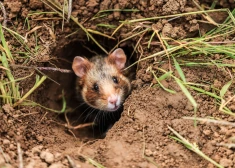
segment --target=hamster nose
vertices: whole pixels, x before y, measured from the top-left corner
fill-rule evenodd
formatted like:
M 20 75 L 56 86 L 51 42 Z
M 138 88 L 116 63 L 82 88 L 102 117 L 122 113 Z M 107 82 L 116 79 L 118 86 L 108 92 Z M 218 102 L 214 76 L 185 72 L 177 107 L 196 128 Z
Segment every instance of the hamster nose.
M 117 96 L 113 95 L 112 95 L 108 97 L 108 102 L 111 104 L 116 105 L 117 100 L 118 100 Z

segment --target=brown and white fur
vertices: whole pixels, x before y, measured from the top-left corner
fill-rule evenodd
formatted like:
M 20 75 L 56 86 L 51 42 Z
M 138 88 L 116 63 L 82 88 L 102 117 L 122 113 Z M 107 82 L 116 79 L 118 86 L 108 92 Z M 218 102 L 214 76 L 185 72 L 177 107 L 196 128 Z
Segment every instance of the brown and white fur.
M 131 85 L 129 79 L 123 75 L 122 71 L 125 67 L 126 62 L 127 58 L 124 52 L 121 48 L 116 49 L 116 50 L 106 57 L 98 56 L 93 57 L 89 60 L 80 56 L 76 56 L 73 61 L 72 68 L 74 72 L 78 77 L 76 83 L 76 92 L 81 95 L 84 102 L 89 106 L 100 111 L 111 112 L 117 111 L 122 105 L 125 99 L 129 94 L 131 90 Z

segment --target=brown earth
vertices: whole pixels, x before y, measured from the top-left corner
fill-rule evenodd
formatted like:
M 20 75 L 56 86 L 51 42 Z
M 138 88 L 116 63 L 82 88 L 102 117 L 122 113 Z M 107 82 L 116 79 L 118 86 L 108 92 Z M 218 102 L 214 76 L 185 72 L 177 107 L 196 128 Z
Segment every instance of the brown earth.
M 174 134 L 167 128 L 170 126 L 191 142 L 196 144 L 204 153 L 225 167 L 235 167 L 235 154 L 233 149 L 220 145 L 222 143 L 232 142 L 231 137 L 235 136 L 235 129 L 231 126 L 223 126 L 212 124 L 200 123 L 195 127 L 193 121 L 181 118 L 185 116 L 194 116 L 193 107 L 176 83 L 171 78 L 160 82 L 166 87 L 175 90 L 177 94 L 170 94 L 157 85 L 151 73 L 147 71 L 149 66 L 168 69 L 167 59 L 158 57 L 141 62 L 136 71 L 136 78 L 132 81 L 133 91 L 124 104 L 124 110 L 120 119 L 107 133 L 106 137 L 97 138 L 95 130 L 91 127 L 74 130 L 70 129 L 62 116 L 38 106 L 23 106 L 12 108 L 9 104 L 3 105 L 0 111 L 0 167 L 18 167 L 20 155 L 18 149 L 22 149 L 23 163 L 26 168 L 36 167 L 40 168 L 85 167 L 94 167 L 84 158 L 91 158 L 106 167 L 118 168 L 128 167 L 137 168 L 166 167 L 174 167 L 211 168 L 215 166 L 186 148 L 181 144 L 169 137 Z M 75 55 L 90 56 L 93 52 L 104 54 L 92 41 L 87 41 L 87 37 L 81 29 L 71 21 L 65 23 L 62 31 L 62 18 L 55 14 L 28 15 L 30 11 L 44 12 L 52 10 L 39 0 L 4 0 L 2 4 L 6 7 L 7 19 L 7 27 L 13 29 L 23 36 L 29 32 L 26 43 L 32 52 L 26 51 L 9 33 L 4 33 L 15 59 L 15 65 L 12 64 L 12 72 L 16 79 L 29 75 L 34 72 L 33 76 L 19 82 L 20 89 L 22 96 L 34 86 L 36 72 L 32 67 L 57 67 L 65 69 L 71 69 L 71 61 Z M 169 1 L 161 0 L 157 1 L 151 0 L 147 1 L 127 0 L 81 0 L 73 2 L 72 13 L 84 27 L 99 31 L 110 35 L 113 30 L 99 26 L 99 23 L 118 25 L 120 20 L 145 18 L 154 16 L 167 15 L 198 10 L 193 2 L 184 0 Z M 62 106 L 62 88 L 65 92 L 65 96 L 68 108 L 74 108 L 78 106 L 74 95 L 74 82 L 75 76 L 71 73 L 66 73 L 50 71 L 44 71 L 52 80 L 48 80 L 28 98 L 49 108 L 60 110 Z M 163 35 L 176 39 L 182 39 L 188 37 L 198 37 L 198 28 L 202 34 L 213 28 L 210 24 L 200 24 L 197 20 L 204 20 L 200 15 L 191 15 L 171 20 L 159 19 L 154 24 Z M 205 84 L 205 90 L 221 89 L 230 79 L 230 74 L 226 70 L 215 67 L 202 67 L 182 67 L 188 82 Z M 215 99 L 191 90 L 191 92 L 199 106 L 197 113 L 197 117 L 213 117 L 233 122 L 235 121 L 234 117 L 221 113 Z M 110 50 L 121 40 L 131 35 L 132 25 L 126 25 L 115 34 L 116 41 L 99 36 L 95 36 L 105 49 Z M 107 16 L 92 20 L 93 16 L 101 10 L 114 9 L 130 9 L 132 8 L 139 9 L 141 12 L 110 12 Z M 151 34 L 142 38 L 143 53 L 142 57 L 150 55 L 163 49 L 158 45 L 153 45 L 149 50 L 146 45 Z M 139 37 L 120 44 L 130 56 Z M 233 9 L 235 5 L 234 1 L 218 0 L 216 8 L 228 7 Z M 227 16 L 223 13 L 211 13 L 211 17 L 217 22 L 221 23 Z M 212 1 L 196 1 L 206 8 L 210 7 Z M 198 58 L 188 56 L 183 59 L 210 59 L 205 56 Z M 7 76 L 1 68 L 1 80 Z M 234 95 L 232 90 L 226 94 L 228 98 Z M 4 25 L 3 11 L 0 16 L 0 20 Z M 25 22 L 25 17 L 28 17 L 29 28 Z M 221 55 L 216 54 L 212 57 L 220 59 Z M 141 53 L 137 53 L 134 59 L 138 59 Z M 235 107 L 230 103 L 230 109 L 234 111 Z M 28 32 L 38 27 L 37 31 Z M 177 75 L 174 67 L 173 72 Z

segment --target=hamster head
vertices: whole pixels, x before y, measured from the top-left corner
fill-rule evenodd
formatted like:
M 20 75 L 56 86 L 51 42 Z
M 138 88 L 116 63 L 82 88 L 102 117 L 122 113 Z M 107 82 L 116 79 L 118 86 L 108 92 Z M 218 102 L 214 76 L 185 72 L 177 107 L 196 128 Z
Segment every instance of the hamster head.
M 122 70 L 124 69 L 126 62 L 126 56 L 124 52 L 120 47 L 112 53 L 106 57 L 96 56 L 89 60 L 79 56 L 76 56 L 73 61 L 72 68 L 75 73 L 78 77 L 77 83 L 79 86 L 82 97 L 85 102 L 90 106 L 96 109 L 109 112 L 115 111 L 119 109 L 122 105 L 125 99 L 130 92 L 131 86 L 129 79 L 122 74 Z

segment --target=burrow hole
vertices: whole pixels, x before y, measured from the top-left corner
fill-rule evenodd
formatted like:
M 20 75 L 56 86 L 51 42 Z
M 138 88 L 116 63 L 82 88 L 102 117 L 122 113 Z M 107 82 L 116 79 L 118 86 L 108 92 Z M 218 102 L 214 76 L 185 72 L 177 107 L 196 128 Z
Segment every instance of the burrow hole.
M 68 119 L 71 125 L 75 126 L 89 122 L 92 122 L 92 116 L 90 119 L 89 117 L 91 110 L 84 109 L 80 102 L 78 102 L 77 96 L 75 91 L 75 87 L 76 75 L 73 73 L 49 72 L 47 75 L 56 82 L 50 81 L 48 79 L 46 93 L 47 101 L 43 103 L 50 108 L 58 110 L 62 109 L 62 92 L 64 93 L 64 97 L 66 102 L 66 108 L 74 112 L 67 113 Z M 64 45 L 58 46 L 53 55 L 57 57 L 56 61 L 52 62 L 49 66 L 53 64 L 58 68 L 72 70 L 72 61 L 75 56 L 83 56 L 89 59 L 91 57 L 97 54 L 107 56 L 94 42 L 85 40 L 76 40 Z M 72 132 L 78 137 L 104 137 L 107 130 L 111 126 L 120 119 L 122 110 L 119 114 L 115 112 L 110 116 L 102 116 L 108 118 L 108 122 L 100 123 L 95 126 L 87 127 Z M 133 51 L 133 44 L 130 42 L 127 42 L 119 47 L 122 48 L 127 56 L 129 63 L 136 61 L 137 56 L 135 53 L 130 57 Z M 116 41 L 98 37 L 97 40 L 108 52 L 118 43 Z M 65 121 L 64 114 L 58 116 L 58 122 Z M 131 73 L 135 73 L 136 67 L 134 67 Z

